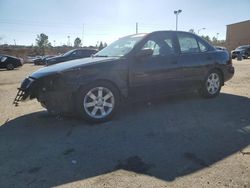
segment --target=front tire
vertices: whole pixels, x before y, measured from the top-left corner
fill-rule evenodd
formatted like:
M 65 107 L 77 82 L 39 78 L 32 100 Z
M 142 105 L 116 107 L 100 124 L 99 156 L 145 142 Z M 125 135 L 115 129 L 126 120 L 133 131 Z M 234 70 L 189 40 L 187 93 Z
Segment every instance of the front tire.
M 216 70 L 213 70 L 209 72 L 202 84 L 202 87 L 200 91 L 201 95 L 206 98 L 213 98 L 219 95 L 222 85 L 223 79 L 222 81 L 222 76 L 220 72 Z
M 14 69 L 14 65 L 12 63 L 8 63 L 6 66 L 6 69 L 9 70 L 13 70 Z
M 91 84 L 85 88 L 81 89 L 78 93 L 76 102 L 77 111 L 79 116 L 85 119 L 90 122 L 95 123 L 99 123 L 107 121 L 111 119 L 115 113 L 118 107 L 120 102 L 120 98 L 119 91 L 114 85 L 107 82 L 99 82 L 97 83 Z

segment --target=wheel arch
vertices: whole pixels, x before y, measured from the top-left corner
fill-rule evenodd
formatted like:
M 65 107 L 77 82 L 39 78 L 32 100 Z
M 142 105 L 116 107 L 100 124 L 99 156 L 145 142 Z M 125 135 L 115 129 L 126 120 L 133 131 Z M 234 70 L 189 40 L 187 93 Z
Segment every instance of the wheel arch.
M 104 122 L 112 118 L 112 117 L 116 111 L 119 107 L 119 105 L 122 99 L 122 94 L 120 88 L 113 82 L 109 80 L 105 79 L 97 79 L 85 84 L 80 85 L 74 94 L 75 97 L 72 99 L 74 103 L 73 109 L 80 118 L 83 118 L 88 121 L 92 123 L 99 123 Z M 94 87 L 98 87 L 99 83 L 104 85 L 104 87 L 109 87 L 109 89 L 113 89 L 113 94 L 118 97 L 118 100 L 114 103 L 116 104 L 113 108 L 111 112 L 106 116 L 99 119 L 97 116 L 97 118 L 91 117 L 84 107 L 81 105 L 82 97 L 83 96 L 81 92 L 82 90 L 86 95 L 86 92 Z
M 212 69 L 211 68 L 210 72 L 214 71 L 218 71 L 220 73 L 222 81 L 222 85 L 224 85 L 224 74 L 222 70 L 223 69 L 218 68 L 220 67 L 216 67 Z
M 7 70 L 11 70 L 15 69 L 16 66 L 15 65 L 13 62 L 7 62 L 6 64 L 6 68 Z M 9 67 L 7 66 L 11 65 L 11 67 Z
M 75 92 L 75 95 L 81 90 L 85 87 L 86 87 L 91 84 L 102 82 L 105 82 L 110 84 L 116 88 L 119 93 L 120 97 L 120 100 L 124 100 L 122 99 L 127 98 L 128 94 L 128 90 L 127 88 L 123 88 L 119 87 L 119 85 L 115 82 L 111 80 L 107 79 L 96 79 L 96 80 L 88 82 L 89 83 L 80 84 L 78 88 Z

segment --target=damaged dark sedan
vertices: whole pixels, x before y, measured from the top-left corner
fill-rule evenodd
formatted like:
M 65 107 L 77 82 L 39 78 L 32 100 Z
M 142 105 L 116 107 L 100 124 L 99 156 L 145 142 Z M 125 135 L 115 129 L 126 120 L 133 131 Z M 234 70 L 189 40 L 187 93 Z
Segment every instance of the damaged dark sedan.
M 161 96 L 166 94 L 194 90 L 198 90 L 204 97 L 209 98 L 217 96 L 225 82 L 233 77 L 234 73 L 234 69 L 230 55 L 224 51 L 219 51 L 197 35 L 185 32 L 169 31 L 158 31 L 148 34 L 140 34 L 132 35 L 121 38 L 102 50 L 92 57 L 84 59 L 75 60 L 43 68 L 35 72 L 23 81 L 14 102 L 17 105 L 19 101 L 36 98 L 50 113 L 57 114 L 77 114 L 87 120 L 94 122 L 101 122 L 109 120 L 117 110 L 122 99 L 134 99 Z

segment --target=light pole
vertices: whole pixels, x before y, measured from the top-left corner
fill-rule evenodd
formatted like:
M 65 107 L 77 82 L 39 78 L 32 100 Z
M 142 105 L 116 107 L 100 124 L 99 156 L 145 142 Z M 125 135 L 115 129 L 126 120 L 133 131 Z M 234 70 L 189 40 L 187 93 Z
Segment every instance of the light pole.
M 179 9 L 180 10 L 175 10 L 174 13 L 176 16 L 176 32 L 178 29 L 178 15 L 183 11 Z
M 198 29 L 198 33 L 197 33 L 199 36 L 199 32 L 202 30 L 205 30 L 207 28 L 200 28 L 202 29 Z
M 216 33 L 217 37 L 215 38 L 218 40 L 219 33 Z
M 138 34 L 138 22 L 136 22 L 136 34 Z
M 70 36 L 67 36 L 68 40 L 67 45 L 70 46 Z

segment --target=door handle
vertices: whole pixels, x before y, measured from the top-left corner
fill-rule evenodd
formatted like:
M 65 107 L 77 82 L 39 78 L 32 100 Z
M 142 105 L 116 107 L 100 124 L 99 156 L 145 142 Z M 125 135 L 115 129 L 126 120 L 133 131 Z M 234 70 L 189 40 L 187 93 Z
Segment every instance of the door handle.
M 175 61 L 172 61 L 171 64 L 177 64 L 179 62 Z

